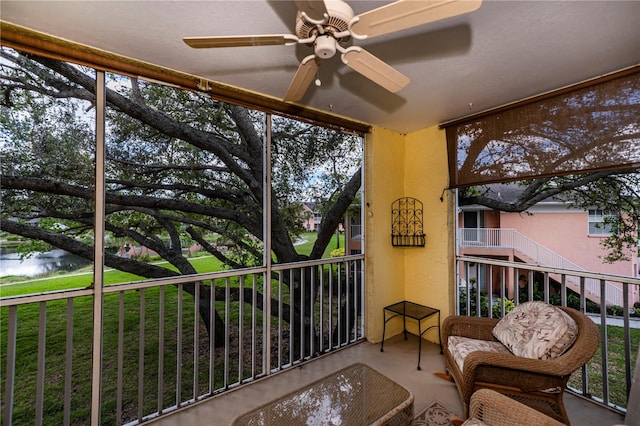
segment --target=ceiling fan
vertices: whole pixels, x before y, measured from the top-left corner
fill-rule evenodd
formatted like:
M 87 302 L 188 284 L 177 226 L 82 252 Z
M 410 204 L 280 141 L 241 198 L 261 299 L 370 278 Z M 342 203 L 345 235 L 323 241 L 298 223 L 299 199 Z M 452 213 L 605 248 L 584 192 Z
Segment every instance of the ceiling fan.
M 296 17 L 295 35 L 289 34 L 190 37 L 186 37 L 182 40 L 192 48 L 208 48 L 305 44 L 313 46 L 314 52 L 302 60 L 284 97 L 284 101 L 297 101 L 301 99 L 316 76 L 320 60 L 331 58 L 339 51 L 342 62 L 354 70 L 392 93 L 399 91 L 410 82 L 409 78 L 359 46 L 348 46 L 352 39 L 363 40 L 474 11 L 480 7 L 482 0 L 399 0 L 356 16 L 351 8 L 344 0 L 294 0 L 298 10 Z

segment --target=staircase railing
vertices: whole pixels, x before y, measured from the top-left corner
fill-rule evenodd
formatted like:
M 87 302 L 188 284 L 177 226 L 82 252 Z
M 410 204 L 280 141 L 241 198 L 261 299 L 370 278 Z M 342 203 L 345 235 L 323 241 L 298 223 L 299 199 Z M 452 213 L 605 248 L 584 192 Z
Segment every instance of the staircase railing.
M 489 248 L 506 248 L 515 250 L 526 257 L 529 262 L 537 265 L 570 270 L 583 271 L 588 271 L 516 230 L 511 228 L 460 228 L 458 247 Z M 621 306 L 623 302 L 623 290 L 610 283 L 606 284 L 606 303 Z M 591 278 L 585 278 L 585 289 L 588 294 L 600 294 L 600 280 Z M 580 283 L 572 283 L 576 285 Z

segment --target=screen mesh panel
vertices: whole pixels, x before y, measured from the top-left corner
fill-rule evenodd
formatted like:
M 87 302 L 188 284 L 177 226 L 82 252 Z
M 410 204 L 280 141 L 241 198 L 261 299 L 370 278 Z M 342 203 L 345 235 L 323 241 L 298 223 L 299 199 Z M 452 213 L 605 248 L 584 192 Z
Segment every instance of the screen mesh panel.
M 630 71 L 572 88 L 483 114 L 442 126 L 446 128 L 450 168 L 450 188 L 490 183 L 596 171 L 640 167 L 640 67 L 635 67 Z

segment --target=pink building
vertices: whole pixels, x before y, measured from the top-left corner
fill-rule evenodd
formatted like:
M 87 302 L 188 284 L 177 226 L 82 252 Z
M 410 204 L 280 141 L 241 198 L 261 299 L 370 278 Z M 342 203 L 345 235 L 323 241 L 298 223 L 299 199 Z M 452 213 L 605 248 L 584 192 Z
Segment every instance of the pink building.
M 319 212 L 315 212 L 315 203 L 311 202 L 302 202 L 303 210 L 302 214 L 303 220 L 303 226 L 305 230 L 309 232 L 313 231 L 317 232 L 319 230 L 322 218 Z
M 496 258 L 512 261 L 573 270 L 588 270 L 593 272 L 634 277 L 638 277 L 638 251 L 636 247 L 627 254 L 630 260 L 608 263 L 603 260 L 606 252 L 601 245 L 602 240 L 610 234 L 603 222 L 606 212 L 596 209 L 586 211 L 569 207 L 566 203 L 558 200 L 548 200 L 537 204 L 526 212 L 514 213 L 495 211 L 482 206 L 467 206 L 461 207 L 458 220 L 459 232 L 459 254 Z M 622 290 L 619 285 L 609 284 L 607 291 L 607 304 L 621 304 Z M 494 187 L 503 201 L 508 201 L 517 187 L 500 185 Z M 638 289 L 633 287 L 629 296 L 630 304 L 640 300 Z M 513 295 L 514 277 L 506 276 L 507 288 L 509 296 Z M 494 274 L 491 285 L 494 292 L 499 291 L 500 277 Z M 579 282 L 569 282 L 566 287 L 579 292 Z M 487 288 L 485 282 L 481 288 Z M 551 274 L 550 279 L 556 278 Z
M 358 204 L 353 204 L 348 209 L 343 219 L 344 223 L 339 224 L 338 230 L 341 234 L 346 232 L 345 239 L 345 254 L 349 255 L 360 254 L 362 251 L 362 245 L 363 241 L 361 215 L 360 212 L 361 206 Z M 302 218 L 304 229 L 309 232 L 313 231 L 316 232 L 319 230 L 322 220 L 321 214 L 315 210 L 316 204 L 312 202 L 303 202 Z

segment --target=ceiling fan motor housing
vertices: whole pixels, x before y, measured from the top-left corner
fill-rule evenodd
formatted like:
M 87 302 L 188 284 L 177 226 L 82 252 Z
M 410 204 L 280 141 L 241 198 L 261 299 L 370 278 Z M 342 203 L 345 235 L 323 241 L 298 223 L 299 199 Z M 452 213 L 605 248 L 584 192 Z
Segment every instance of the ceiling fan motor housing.
M 325 6 L 328 12 L 329 18 L 323 26 L 327 31 L 337 33 L 349 30 L 349 23 L 354 16 L 353 10 L 348 4 L 341 0 L 324 0 Z M 303 19 L 299 11 L 296 17 L 296 35 L 301 39 L 309 38 L 319 31 L 317 26 Z M 339 39 L 335 39 L 341 46 L 346 46 L 352 37 L 343 37 Z M 331 57 L 335 52 L 335 46 L 332 46 L 334 52 L 329 56 L 318 55 L 325 58 Z M 318 54 L 318 41 L 316 41 L 316 53 Z M 326 41 L 324 43 L 328 44 Z

